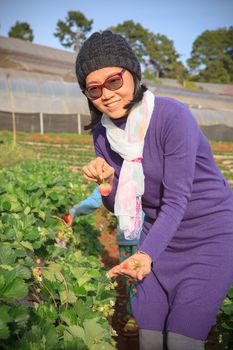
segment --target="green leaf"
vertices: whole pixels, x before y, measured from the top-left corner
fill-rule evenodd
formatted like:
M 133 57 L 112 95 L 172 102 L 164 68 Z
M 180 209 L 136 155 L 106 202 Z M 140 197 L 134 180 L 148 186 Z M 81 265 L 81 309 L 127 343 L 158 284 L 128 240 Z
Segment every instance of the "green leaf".
M 64 279 L 60 271 L 62 268 L 63 267 L 59 264 L 53 263 L 49 265 L 47 269 L 43 269 L 43 271 L 42 272 L 44 277 L 48 280 L 54 282 L 58 281 L 63 282 Z
M 0 191 L 0 195 L 3 195 L 1 194 L 6 193 L 6 190 L 1 188 Z
M 77 283 L 75 286 L 74 284 L 74 288 L 73 286 L 75 293 L 79 296 L 85 296 L 87 295 L 87 291 L 84 286 L 82 286 L 80 287 Z
M 37 227 L 32 227 L 31 229 L 30 227 L 30 231 L 29 229 L 25 235 L 24 235 L 27 240 L 33 241 L 39 238 L 40 236 L 40 234 Z
M 42 272 L 44 278 L 52 282 L 56 282 L 56 278 L 55 273 L 53 270 L 47 269 L 43 269 Z
M 29 314 L 29 309 L 24 305 L 17 305 L 12 309 L 11 310 L 11 316 L 14 321 L 15 322 L 19 325 L 23 325 L 26 324 L 29 319 L 30 315 Z
M 15 252 L 16 256 L 19 257 L 25 257 L 26 256 L 26 252 L 25 249 L 16 249 Z
M 9 314 L 9 307 L 6 305 L 0 305 L 0 317 L 3 322 L 8 323 L 11 319 L 10 315 Z
M 49 305 L 42 304 L 38 305 L 37 303 L 37 309 L 36 307 L 37 312 L 41 319 L 45 319 L 47 318 L 51 320 L 53 323 L 58 318 L 58 314 L 57 311 L 53 305 L 54 304 L 47 304 Z
M 0 292 L 1 290 L 5 285 L 5 279 L 3 275 L 1 273 L 0 276 Z
M 68 303 L 73 304 L 77 301 L 77 297 L 75 295 L 73 291 L 69 290 L 68 297 Z M 62 291 L 59 292 L 61 303 L 62 304 L 66 304 L 67 300 L 67 297 L 66 290 Z
M 40 218 L 44 221 L 46 217 L 46 215 L 44 211 L 39 211 L 38 214 Z
M 76 260 L 78 262 L 82 262 L 83 260 L 83 256 L 81 251 L 79 250 L 77 250 L 73 255 L 74 260 Z
M 76 278 L 78 282 L 79 286 L 81 286 L 86 283 L 86 282 L 91 280 L 91 276 L 88 275 L 87 272 L 86 268 L 85 268 L 79 267 L 81 268 L 71 268 L 71 271 L 72 273 Z
M 100 271 L 92 269 L 89 269 L 87 272 L 89 276 L 94 277 L 92 278 L 98 279 L 102 276 L 101 275 Z
M 26 215 L 30 213 L 31 209 L 30 207 L 26 207 L 24 210 L 24 214 Z
M 10 271 L 14 270 L 14 267 L 10 265 L 1 264 L 0 267 L 5 270 Z
M 31 243 L 27 241 L 21 241 L 20 243 L 23 247 L 32 251 L 34 251 L 33 247 Z
M 55 192 L 51 192 L 49 196 L 53 201 L 58 201 L 58 194 Z
M 47 321 L 43 328 L 43 333 L 45 337 L 46 341 L 46 350 L 53 350 L 55 349 L 58 342 L 56 330 L 55 326 L 49 321 L 49 322 Z
M 85 320 L 83 324 L 85 335 L 86 343 L 92 350 L 94 344 L 101 341 L 103 337 L 107 335 L 107 330 L 102 327 L 97 321 L 97 319 L 87 319 L 89 320 Z
M 14 264 L 17 256 L 15 253 L 16 252 L 7 245 L 8 244 L 2 244 L 4 245 L 0 246 L 0 263 L 2 264 L 9 265 Z
M 4 211 L 10 211 L 11 207 L 11 202 L 7 201 L 5 201 L 2 203 L 2 207 Z
M 73 326 L 66 327 L 66 329 L 72 336 L 73 337 L 77 337 L 81 338 L 84 342 L 86 345 L 86 340 L 84 330 L 83 328 L 77 325 L 71 325 Z
M 231 298 L 233 298 L 233 284 L 232 286 L 229 290 L 228 292 L 228 296 Z
M 16 299 L 25 297 L 28 293 L 27 285 L 25 284 L 24 280 L 20 279 L 21 278 L 16 278 L 5 287 L 7 288 L 5 288 L 1 298 L 6 301 L 12 301 Z
M 9 329 L 6 323 L 1 319 L 0 320 L 0 339 L 7 339 L 10 335 Z
M 60 316 L 63 321 L 69 326 L 77 324 L 77 318 L 76 314 L 74 310 L 66 310 L 62 312 L 61 312 Z
M 31 271 L 28 267 L 18 264 L 17 266 L 16 264 L 15 270 L 16 268 L 17 275 L 18 277 L 22 277 L 24 279 L 30 279 L 31 277 Z
M 78 299 L 75 305 L 74 306 L 75 310 L 78 315 L 79 319 L 81 319 L 83 321 L 85 320 L 88 314 L 89 313 L 91 312 L 93 317 L 93 311 L 92 313 L 91 308 L 92 302 L 91 302 L 87 300 L 83 301 L 85 300 Z
M 225 322 L 223 322 L 222 325 L 222 327 L 229 330 L 233 330 L 233 326 L 230 325 Z
M 99 344 L 94 344 L 92 348 L 92 350 L 116 350 L 116 347 L 113 347 L 111 344 L 104 341 L 100 341 L 102 342 Z

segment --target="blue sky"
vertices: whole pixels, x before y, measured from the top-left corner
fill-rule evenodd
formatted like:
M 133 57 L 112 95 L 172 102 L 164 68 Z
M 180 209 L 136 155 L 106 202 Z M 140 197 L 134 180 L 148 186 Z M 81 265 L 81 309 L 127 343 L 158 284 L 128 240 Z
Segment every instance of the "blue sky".
M 18 20 L 27 22 L 31 25 L 34 35 L 34 43 L 62 49 L 64 49 L 57 38 L 53 35 L 56 29 L 56 24 L 59 19 L 64 20 L 68 11 L 72 10 L 76 11 L 80 11 L 89 19 L 93 19 L 93 28 L 92 32 L 105 29 L 113 24 L 114 26 L 127 20 L 132 20 L 136 23 L 140 23 L 144 27 L 155 33 L 160 33 L 165 35 L 171 40 L 173 40 L 175 48 L 180 55 L 183 62 L 190 56 L 193 41 L 205 30 L 213 30 L 223 27 L 228 27 L 233 24 L 233 0 L 113 0 L 9 0 L 0 0 L 0 35 L 7 36 L 10 28 Z

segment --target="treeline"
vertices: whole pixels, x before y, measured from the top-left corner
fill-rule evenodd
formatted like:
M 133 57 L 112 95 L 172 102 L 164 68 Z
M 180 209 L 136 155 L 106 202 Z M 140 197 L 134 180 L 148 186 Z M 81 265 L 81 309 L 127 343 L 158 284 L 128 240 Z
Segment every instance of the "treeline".
M 192 47 L 191 55 L 187 62 L 187 68 L 180 60 L 181 55 L 176 51 L 173 41 L 163 34 L 156 34 L 145 28 L 139 23 L 130 20 L 102 30 L 109 29 L 122 35 L 128 40 L 141 63 L 143 70 L 144 78 L 155 80 L 161 78 L 171 78 L 179 80 L 180 82 L 189 81 L 220 83 L 229 83 L 233 82 L 233 26 L 222 28 L 215 30 L 207 30 L 201 33 L 194 41 Z M 77 51 L 92 31 L 93 19 L 87 19 L 83 12 L 75 11 L 69 11 L 64 20 L 58 20 L 54 36 L 58 38 L 62 46 L 72 48 Z M 18 22 L 11 27 L 8 36 L 19 38 L 33 42 L 34 37 L 32 27 L 26 22 Z

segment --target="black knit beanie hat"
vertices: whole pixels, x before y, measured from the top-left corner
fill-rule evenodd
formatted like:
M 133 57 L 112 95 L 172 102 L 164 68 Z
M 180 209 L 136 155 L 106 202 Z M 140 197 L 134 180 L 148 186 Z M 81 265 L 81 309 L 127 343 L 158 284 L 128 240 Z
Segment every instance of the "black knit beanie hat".
M 77 56 L 76 63 L 76 73 L 79 84 L 81 89 L 85 89 L 85 81 L 88 74 L 96 70 L 106 67 L 120 67 L 125 68 L 136 75 L 141 81 L 141 71 L 140 64 L 136 56 L 133 52 L 129 44 L 121 35 L 113 33 L 110 31 L 105 31 L 101 33 L 96 32 L 91 35 L 84 43 L 81 48 Z

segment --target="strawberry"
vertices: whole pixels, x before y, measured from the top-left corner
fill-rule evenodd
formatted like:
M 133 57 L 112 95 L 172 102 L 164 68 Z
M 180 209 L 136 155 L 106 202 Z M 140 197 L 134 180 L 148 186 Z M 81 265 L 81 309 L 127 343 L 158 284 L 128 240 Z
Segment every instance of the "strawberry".
M 123 261 L 122 268 L 125 269 L 130 269 L 131 268 L 129 262 L 130 261 L 125 261 L 124 263 Z
M 62 217 L 62 218 L 68 226 L 71 226 L 73 218 L 72 220 L 72 218 L 71 214 L 68 213 L 63 216 Z
M 107 196 L 109 195 L 111 191 L 111 187 L 109 183 L 105 182 L 103 182 L 103 183 L 99 185 L 99 190 L 102 196 Z
M 130 261 L 126 260 L 128 261 L 123 262 L 122 267 L 123 269 L 127 269 L 136 270 L 142 267 L 143 266 L 140 262 L 135 259 L 134 258 L 132 262 L 132 260 Z

